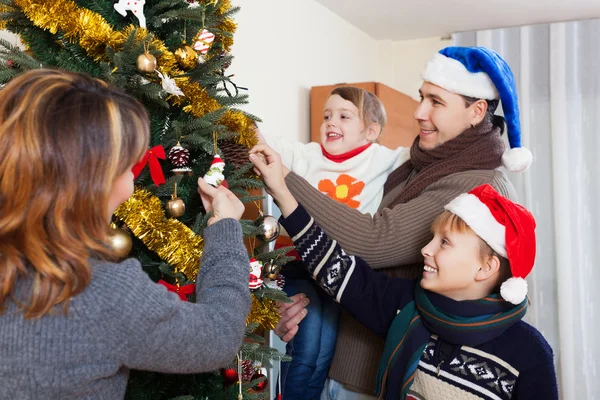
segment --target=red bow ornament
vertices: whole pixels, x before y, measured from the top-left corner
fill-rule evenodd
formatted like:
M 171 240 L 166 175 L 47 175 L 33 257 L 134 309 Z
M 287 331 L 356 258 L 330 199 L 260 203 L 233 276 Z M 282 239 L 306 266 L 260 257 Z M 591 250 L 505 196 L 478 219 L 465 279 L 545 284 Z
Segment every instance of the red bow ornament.
M 195 284 L 189 284 L 181 286 L 172 285 L 162 279 L 157 282 L 166 287 L 169 292 L 173 292 L 177 294 L 182 301 L 187 301 L 187 296 L 193 294 L 195 290 Z
M 156 186 L 166 183 L 165 177 L 160 164 L 159 159 L 166 159 L 165 151 L 162 145 L 157 145 L 147 151 L 143 158 L 131 169 L 134 175 L 134 178 L 137 178 L 147 163 L 149 164 L 150 174 L 153 181 Z

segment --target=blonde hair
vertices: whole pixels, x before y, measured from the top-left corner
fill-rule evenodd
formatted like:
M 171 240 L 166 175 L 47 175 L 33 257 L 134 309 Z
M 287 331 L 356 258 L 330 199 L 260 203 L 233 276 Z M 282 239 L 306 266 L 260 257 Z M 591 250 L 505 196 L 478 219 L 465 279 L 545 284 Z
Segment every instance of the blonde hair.
M 374 123 L 380 124 L 381 134 L 387 122 L 387 116 L 385 108 L 379 98 L 371 92 L 360 88 L 348 86 L 334 88 L 330 95 L 338 95 L 344 99 L 354 104 L 358 109 L 361 120 L 367 125 Z
M 42 317 L 55 306 L 62 304 L 66 313 L 70 298 L 83 291 L 89 282 L 91 274 L 87 261 L 91 256 L 108 260 L 116 260 L 107 244 L 108 223 L 107 216 L 109 195 L 115 180 L 142 157 L 149 143 L 149 123 L 145 107 L 132 97 L 101 81 L 81 74 L 49 69 L 37 69 L 25 73 L 14 79 L 0 91 L 0 217 L 0 313 L 4 310 L 8 296 L 12 298 L 19 279 L 31 279 L 32 289 L 30 299 L 17 302 L 24 311 L 26 318 Z
M 500 261 L 500 267 L 498 279 L 494 288 L 494 292 L 499 292 L 501 284 L 512 276 L 509 260 L 499 254 L 495 251 L 478 235 L 472 230 L 466 222 L 455 214 L 446 210 L 433 221 L 431 228 L 432 233 L 440 232 L 444 229 L 447 229 L 451 232 L 456 232 L 464 234 L 473 234 L 478 237 L 480 244 L 480 256 L 482 260 L 491 256 L 496 256 Z

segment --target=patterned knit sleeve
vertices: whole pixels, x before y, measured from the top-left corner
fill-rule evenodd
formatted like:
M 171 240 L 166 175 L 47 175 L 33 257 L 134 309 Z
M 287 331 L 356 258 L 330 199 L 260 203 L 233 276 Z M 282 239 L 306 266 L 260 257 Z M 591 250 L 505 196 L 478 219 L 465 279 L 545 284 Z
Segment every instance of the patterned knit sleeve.
M 309 273 L 321 288 L 332 297 L 361 323 L 381 336 L 385 336 L 397 312 L 413 299 L 415 281 L 395 278 L 391 278 L 384 274 L 373 270 L 361 258 L 349 255 L 343 250 L 335 240 L 331 240 L 300 204 L 297 209 L 286 218 L 281 219 L 282 224 L 291 237 Z

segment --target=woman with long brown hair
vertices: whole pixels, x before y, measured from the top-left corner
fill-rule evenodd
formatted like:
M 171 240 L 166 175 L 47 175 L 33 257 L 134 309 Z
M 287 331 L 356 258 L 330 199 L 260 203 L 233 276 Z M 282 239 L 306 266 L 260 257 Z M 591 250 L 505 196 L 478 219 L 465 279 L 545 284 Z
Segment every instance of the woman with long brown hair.
M 243 209 L 241 202 L 225 188 L 213 188 L 200 179 L 199 188 L 205 208 L 214 213 L 204 234 L 205 245 L 201 273 L 198 278 L 195 304 L 183 302 L 177 296 L 152 282 L 142 270 L 138 261 L 129 259 L 119 263 L 107 244 L 109 221 L 114 210 L 133 193 L 132 166 L 142 157 L 149 144 L 149 124 L 145 107 L 135 99 L 99 80 L 79 74 L 38 68 L 14 79 L 0 91 L 0 266 L 0 399 L 31 398 L 59 399 L 107 398 L 116 399 L 124 396 L 129 368 L 177 373 L 192 373 L 213 370 L 230 363 L 242 342 L 246 315 L 249 309 L 248 262 L 239 222 Z

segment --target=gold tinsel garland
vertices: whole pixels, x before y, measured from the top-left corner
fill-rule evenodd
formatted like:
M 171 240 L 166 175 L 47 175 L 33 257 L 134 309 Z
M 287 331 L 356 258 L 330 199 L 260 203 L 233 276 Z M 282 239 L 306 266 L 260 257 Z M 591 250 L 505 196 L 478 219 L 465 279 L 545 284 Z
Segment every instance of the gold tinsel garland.
M 252 302 L 251 309 L 246 320 L 246 324 L 257 323 L 258 325 L 266 330 L 273 330 L 280 318 L 277 303 L 273 300 L 266 298 L 259 298 L 253 295 L 252 296 Z
M 195 281 L 199 269 L 203 246 L 203 239 L 197 235 L 183 223 L 175 219 L 165 217 L 163 206 L 160 199 L 144 189 L 136 189 L 133 195 L 115 211 L 115 215 L 125 222 L 134 235 L 142 241 L 147 248 L 155 252 L 162 259 L 186 275 L 188 279 Z
M 59 30 L 63 32 L 68 39 L 77 42 L 95 61 L 103 60 L 106 45 L 111 47 L 119 52 L 127 36 L 136 28 L 137 41 L 143 41 L 149 33 L 146 29 L 132 26 L 128 26 L 123 32 L 113 30 L 101 15 L 84 8 L 79 7 L 71 0 L 36 1 L 32 0 L 14 0 L 16 5 L 21 8 L 26 16 L 37 26 L 54 34 Z M 164 74 L 173 78 L 186 97 L 169 96 L 168 100 L 177 106 L 183 106 L 183 110 L 198 118 L 209 112 L 215 111 L 222 106 L 213 98 L 197 83 L 184 76 L 184 72 L 177 68 L 177 64 L 173 53 L 169 51 L 161 40 L 154 38 L 149 44 L 149 48 L 158 50 L 162 53 L 157 59 L 160 71 Z M 254 123 L 240 111 L 233 111 L 229 110 L 221 119 L 219 123 L 238 133 L 237 143 L 250 147 L 256 144 L 255 132 L 252 128 Z M 232 33 L 236 30 L 236 24 L 228 18 L 218 27 L 222 30 Z M 224 46 L 233 44 L 232 37 L 220 36 Z M 232 6 L 227 0 L 219 8 L 220 13 L 225 12 Z

